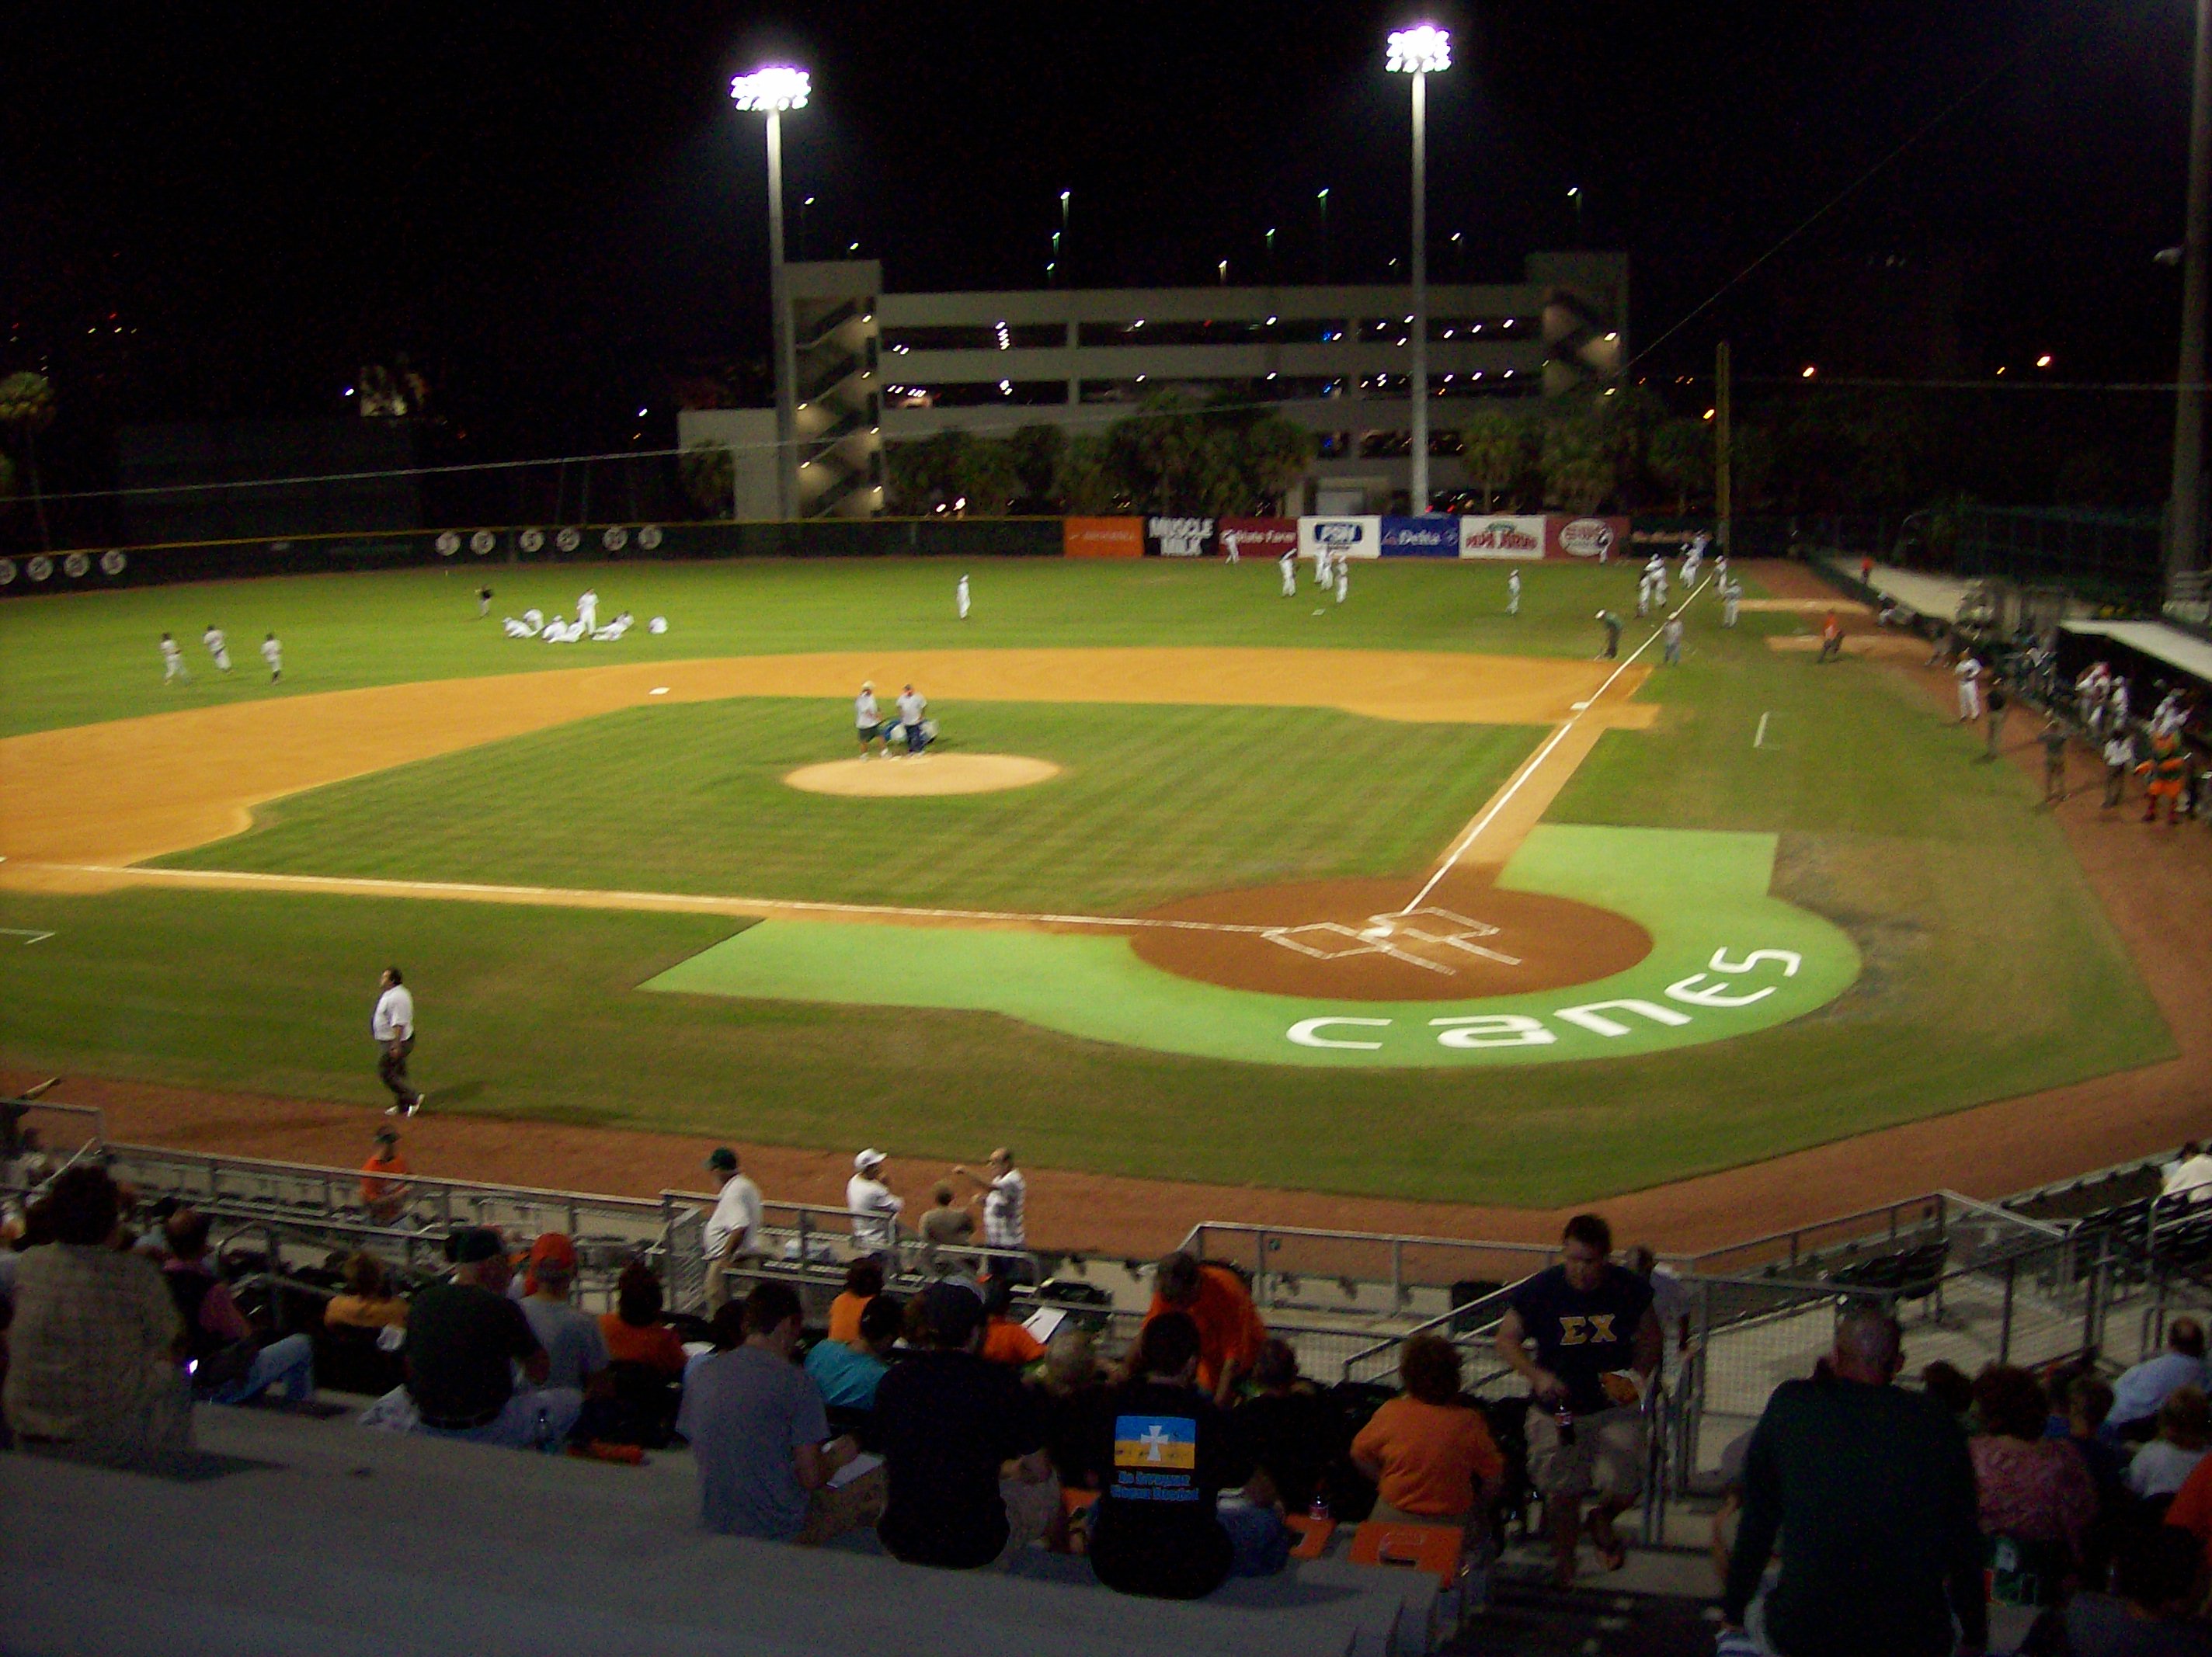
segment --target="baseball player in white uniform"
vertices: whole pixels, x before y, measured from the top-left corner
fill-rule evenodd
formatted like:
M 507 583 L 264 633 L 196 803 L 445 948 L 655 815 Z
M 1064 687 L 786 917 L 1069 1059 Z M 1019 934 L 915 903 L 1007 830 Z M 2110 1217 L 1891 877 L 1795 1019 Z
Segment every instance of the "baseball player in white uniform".
M 956 607 L 957 618 L 963 621 L 969 618 L 970 605 L 969 578 L 964 573 L 959 580 L 956 588 Z
M 1654 602 L 1656 607 L 1663 610 L 1668 601 L 1669 580 L 1663 561 L 1661 561 L 1655 577 Z
M 1295 598 L 1297 594 L 1296 568 L 1297 553 L 1293 549 L 1285 551 L 1278 561 L 1282 586 L 1282 597 Z
M 1686 588 L 1693 587 L 1696 584 L 1701 562 L 1702 553 L 1700 546 L 1693 543 L 1685 557 L 1681 572 L 1682 583 Z
M 179 680 L 189 682 L 190 675 L 185 664 L 180 648 L 168 632 L 161 634 L 160 648 L 164 665 L 164 685 Z
M 203 641 L 221 671 L 227 674 L 232 671 L 232 664 L 228 653 L 226 636 L 222 631 L 211 622 L 203 634 Z
M 270 682 L 274 683 L 282 681 L 282 646 L 274 632 L 267 634 L 259 652 L 270 671 Z
M 863 761 L 870 756 L 870 745 L 878 740 L 883 730 L 878 706 L 872 691 L 872 683 L 865 682 L 854 703 L 857 733 Z
M 1516 568 L 1510 572 L 1507 585 L 1508 600 L 1506 613 L 1510 616 L 1517 616 L 1520 606 L 1522 586 L 1522 577 Z
M 598 596 L 595 590 L 586 589 L 579 598 L 578 621 L 581 623 L 584 633 L 589 634 L 597 628 Z
M 1340 604 L 1345 602 L 1348 592 L 1348 559 L 1340 555 L 1334 560 L 1334 580 L 1335 601 Z
M 1736 627 L 1743 587 L 1740 582 L 1722 573 L 1718 574 L 1719 588 L 1723 600 L 1723 627 L 1732 628 Z
M 1651 604 L 1653 595 L 1663 580 L 1663 562 L 1656 552 L 1647 561 L 1639 580 L 1637 615 L 1639 619 L 1647 614 Z
M 1983 713 L 1979 684 L 1981 665 L 1970 651 L 1962 654 L 1954 671 L 1958 682 L 1959 720 L 1964 722 L 1978 719 Z

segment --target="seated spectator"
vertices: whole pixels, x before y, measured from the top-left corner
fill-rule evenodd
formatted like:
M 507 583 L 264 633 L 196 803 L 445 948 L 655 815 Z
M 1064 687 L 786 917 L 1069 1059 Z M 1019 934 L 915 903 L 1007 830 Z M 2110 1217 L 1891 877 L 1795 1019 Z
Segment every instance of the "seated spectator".
M 119 1466 L 141 1466 L 191 1444 L 190 1395 L 177 1367 L 185 1341 L 182 1319 L 156 1266 L 118 1247 L 120 1212 L 116 1184 L 103 1168 L 82 1162 L 56 1175 L 46 1197 L 26 1216 L 25 1241 L 52 1234 L 21 1252 L 14 1267 L 13 1309 L 3 1397 L 7 1421 L 21 1450 Z
M 1147 1314 L 1147 1321 L 1174 1310 L 1191 1318 L 1200 1333 L 1200 1384 L 1224 1405 L 1234 1398 L 1239 1382 L 1250 1373 L 1267 1334 L 1243 1280 L 1229 1266 L 1200 1260 L 1184 1250 L 1164 1256 L 1156 1270 L 1154 1297 Z
M 389 1227 L 398 1223 L 404 1213 L 408 1201 L 407 1162 L 398 1149 L 399 1135 L 396 1127 L 386 1124 L 376 1131 L 372 1155 L 363 1164 L 360 1191 L 362 1205 L 370 1221 L 377 1225 Z
M 2163 1171 L 2160 1196 L 2170 1199 L 2179 1198 L 2192 1205 L 2212 1198 L 2212 1153 L 2193 1140 L 2184 1144 L 2175 1162 Z
M 866 1303 L 884 1292 L 884 1278 L 882 1262 L 874 1256 L 867 1256 L 851 1261 L 847 1269 L 843 1290 L 831 1302 L 829 1319 L 829 1339 L 848 1343 L 858 1337 L 860 1312 Z
M 535 1239 L 527 1261 L 530 1291 L 520 1303 L 534 1334 L 549 1357 L 549 1369 L 543 1384 L 558 1389 L 573 1390 L 589 1396 L 604 1396 L 607 1391 L 605 1372 L 611 1359 L 597 1320 L 574 1307 L 569 1302 L 577 1268 L 577 1257 L 573 1241 L 563 1234 L 546 1233 Z
M 735 1350 L 743 1344 L 745 1338 L 744 1323 L 744 1302 L 740 1300 L 734 1302 L 726 1301 L 709 1317 L 708 1337 L 712 1350 L 704 1352 L 688 1354 L 683 1376 L 683 1384 L 687 1387 L 701 1365 L 718 1354 Z
M 907 1563 L 962 1569 L 1010 1562 L 1016 1554 L 1054 1530 L 1060 1514 L 1060 1488 L 1043 1450 L 1042 1427 L 1035 1396 L 1009 1369 L 981 1357 L 983 1312 L 979 1298 L 962 1286 L 940 1282 L 926 1288 L 909 1305 L 921 1349 L 884 1375 L 876 1394 L 875 1431 L 886 1460 L 890 1490 L 877 1533 L 887 1551 Z
M 2147 1501 L 2166 1498 L 2176 1494 L 2206 1453 L 2208 1423 L 2212 1425 L 2212 1414 L 2202 1389 L 2186 1385 L 2170 1395 L 2158 1411 L 2158 1436 L 2140 1448 L 2127 1467 L 2124 1482 L 2130 1493 Z
M 182 1207 L 171 1214 L 165 1228 L 171 1257 L 163 1269 L 166 1283 L 185 1322 L 187 1337 L 186 1369 L 196 1395 L 222 1405 L 250 1402 L 278 1384 L 287 1402 L 304 1402 L 314 1394 L 313 1350 L 310 1337 L 299 1333 L 264 1343 L 239 1310 L 228 1286 L 204 1263 L 210 1227 L 207 1217 L 195 1210 Z
M 888 1296 L 877 1296 L 862 1308 L 857 1337 L 853 1342 L 821 1341 L 807 1352 L 804 1368 L 819 1389 L 826 1405 L 834 1409 L 867 1412 L 873 1409 L 878 1384 L 890 1367 L 890 1357 L 903 1329 L 903 1308 Z
M 1046 1357 L 1046 1348 L 1019 1322 L 1012 1318 L 1012 1285 L 1006 1278 L 994 1278 L 982 1287 L 982 1301 L 986 1320 L 981 1354 L 987 1360 L 1021 1369 Z
M 1940 1406 L 1964 1429 L 1971 1421 L 1974 1404 L 1973 1382 L 1964 1372 L 1948 1362 L 1938 1360 L 1925 1365 L 1920 1374 L 1921 1387 L 1928 1398 Z
M 2043 1437 L 2048 1405 L 2039 1385 L 2024 1369 L 1991 1364 L 1975 1381 L 1976 1408 L 1984 1429 L 1968 1445 L 1977 1481 L 1978 1523 L 1990 1541 L 1999 1572 L 2016 1571 L 2023 1580 L 2014 1591 L 1998 1582 L 1999 1598 L 2019 1593 L 2009 1603 L 2053 1604 L 2064 1575 L 2081 1563 L 2085 1533 L 2098 1512 L 2094 1484 L 2085 1462 L 2070 1447 Z M 2015 1565 L 2005 1565 L 1998 1543 L 2014 1544 Z
M 634 1259 L 618 1276 L 615 1309 L 599 1318 L 600 1334 L 611 1363 L 640 1363 L 672 1377 L 679 1376 L 686 1367 L 686 1356 L 681 1338 L 662 1319 L 665 1302 L 661 1283 L 648 1266 Z
M 972 1196 L 968 1205 L 956 1205 L 956 1190 L 951 1183 L 940 1181 L 933 1189 L 933 1206 L 923 1213 L 918 1226 L 923 1241 L 922 1258 L 923 1268 L 930 1276 L 972 1273 L 973 1261 L 966 1256 L 943 1256 L 937 1252 L 942 1247 L 966 1247 L 973 1246 L 976 1229 Z
M 2092 1370 L 2074 1375 L 2068 1381 L 2063 1397 L 2064 1412 L 2046 1427 L 2046 1434 L 2069 1444 L 2088 1469 L 2098 1498 L 2099 1515 L 2086 1536 L 2083 1580 L 2093 1583 L 2106 1581 L 2111 1562 L 2112 1539 L 2130 1515 L 2130 1502 L 2124 1479 L 2127 1461 L 2122 1449 L 2100 1431 L 2112 1400 L 2111 1384 Z
M 1056 1331 L 1047 1347 L 1043 1368 L 1034 1381 L 1042 1417 L 1047 1454 L 1063 1486 L 1078 1489 L 1097 1488 L 1097 1470 L 1091 1461 L 1093 1446 L 1098 1442 L 1100 1423 L 1110 1397 L 1105 1370 L 1097 1359 L 1092 1336 L 1071 1322 Z
M 678 1427 L 690 1443 L 696 1468 L 703 1527 L 720 1533 L 816 1545 L 866 1521 L 881 1502 L 880 1471 L 833 1489 L 831 1480 L 860 1454 L 850 1438 L 830 1439 L 822 1394 L 793 1358 L 802 1324 L 797 1293 L 782 1283 L 757 1284 L 744 1301 L 744 1344 L 702 1361 L 687 1382 Z
M 363 1416 L 363 1423 L 516 1448 L 538 1448 L 564 1441 L 574 1429 L 584 1401 L 577 1390 L 544 1387 L 551 1363 L 521 1305 L 506 1294 L 514 1271 L 499 1232 L 489 1227 L 472 1227 L 456 1235 L 450 1278 L 420 1290 L 410 1305 L 404 1355 L 407 1377 L 399 1394 L 389 1395 Z M 513 1374 L 517 1364 L 532 1386 L 518 1389 Z M 412 1412 L 398 1409 L 403 1394 Z
M 2158 1409 L 2174 1391 L 2185 1385 L 2206 1388 L 2205 1335 L 2203 1325 L 2193 1318 L 2178 1317 L 2168 1326 L 2166 1350 L 2126 1369 L 2114 1383 L 2114 1404 L 2107 1424 L 2125 1441 L 2142 1442 L 2154 1435 Z
M 1300 1376 L 1296 1350 L 1285 1341 L 1272 1337 L 1263 1343 L 1252 1374 L 1257 1393 L 1237 1404 L 1233 1419 L 1258 1465 L 1251 1489 L 1291 1513 L 1306 1514 L 1328 1501 L 1328 1472 L 1346 1451 L 1342 1423 L 1334 1409 L 1316 1388 Z
M 325 1307 L 324 1320 L 326 1326 L 375 1329 L 405 1326 L 407 1301 L 392 1293 L 384 1263 L 366 1252 L 357 1251 L 348 1258 L 342 1271 L 346 1292 L 333 1296 Z
M 2170 1526 L 2153 1526 L 2132 1532 L 2120 1541 L 2113 1574 L 2112 1593 L 2088 1592 L 2075 1594 L 2063 1611 L 2047 1611 L 2028 1633 L 2019 1649 L 2035 1657 L 2212 1657 L 2212 1633 L 2198 1615 L 2203 1600 L 2203 1561 L 2197 1543 L 2187 1533 Z
M 1259 1575 L 1279 1570 L 1288 1557 L 1287 1533 L 1275 1508 L 1247 1502 L 1223 1507 L 1218 1498 L 1249 1480 L 1255 1466 L 1232 1421 L 1198 1381 L 1202 1340 L 1198 1324 L 1185 1314 L 1167 1312 L 1150 1319 L 1140 1331 L 1127 1384 L 1116 1393 L 1093 1456 L 1106 1475 L 1091 1519 L 1088 1555 L 1098 1581 L 1119 1592 L 1164 1599 L 1194 1599 L 1214 1592 L 1231 1575 Z
M 1377 1486 L 1379 1498 L 1372 1516 L 1378 1520 L 1455 1525 L 1486 1539 L 1488 1507 L 1503 1478 L 1504 1465 L 1481 1412 L 1460 1400 L 1461 1359 L 1456 1347 L 1438 1335 L 1412 1336 L 1401 1348 L 1401 1395 L 1383 1404 L 1352 1442 L 1352 1465 Z

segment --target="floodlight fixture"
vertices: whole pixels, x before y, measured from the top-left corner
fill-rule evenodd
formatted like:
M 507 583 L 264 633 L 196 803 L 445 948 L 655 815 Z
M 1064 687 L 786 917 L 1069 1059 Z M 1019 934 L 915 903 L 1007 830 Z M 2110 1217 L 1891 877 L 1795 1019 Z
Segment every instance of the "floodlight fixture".
M 810 96 L 810 76 L 806 71 L 789 65 L 768 65 L 746 75 L 733 77 L 731 85 L 731 98 L 739 111 L 779 112 L 805 108 Z
M 1388 70 L 1394 73 L 1422 74 L 1443 72 L 1450 67 L 1450 39 L 1448 32 L 1425 23 L 1416 27 L 1391 33 L 1389 38 Z

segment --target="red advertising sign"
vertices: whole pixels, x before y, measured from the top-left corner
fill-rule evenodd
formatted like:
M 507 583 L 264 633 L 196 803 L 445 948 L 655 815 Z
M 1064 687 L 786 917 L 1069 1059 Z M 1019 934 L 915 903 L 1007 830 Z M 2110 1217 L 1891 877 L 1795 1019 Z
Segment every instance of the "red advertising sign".
M 1604 562 L 1617 555 L 1626 556 L 1630 547 L 1631 520 L 1626 517 L 1573 516 L 1551 513 L 1545 519 L 1545 556 Z
M 1295 551 L 1298 543 L 1298 526 L 1295 519 L 1261 519 L 1222 518 L 1218 524 L 1218 543 L 1222 556 L 1276 560 L 1287 551 Z
M 1085 518 L 1070 517 L 1063 520 L 1064 555 L 1072 558 L 1142 558 L 1145 549 L 1144 519 L 1136 517 Z

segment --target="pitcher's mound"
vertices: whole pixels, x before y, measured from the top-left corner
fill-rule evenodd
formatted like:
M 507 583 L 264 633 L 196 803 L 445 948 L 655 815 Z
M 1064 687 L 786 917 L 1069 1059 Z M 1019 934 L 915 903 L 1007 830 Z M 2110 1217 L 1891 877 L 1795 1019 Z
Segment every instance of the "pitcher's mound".
M 1040 759 L 1007 755 L 927 753 L 896 758 L 852 759 L 807 766 L 786 774 L 786 783 L 805 792 L 849 797 L 898 798 L 979 793 L 1022 787 L 1046 781 L 1060 774 L 1060 767 Z

